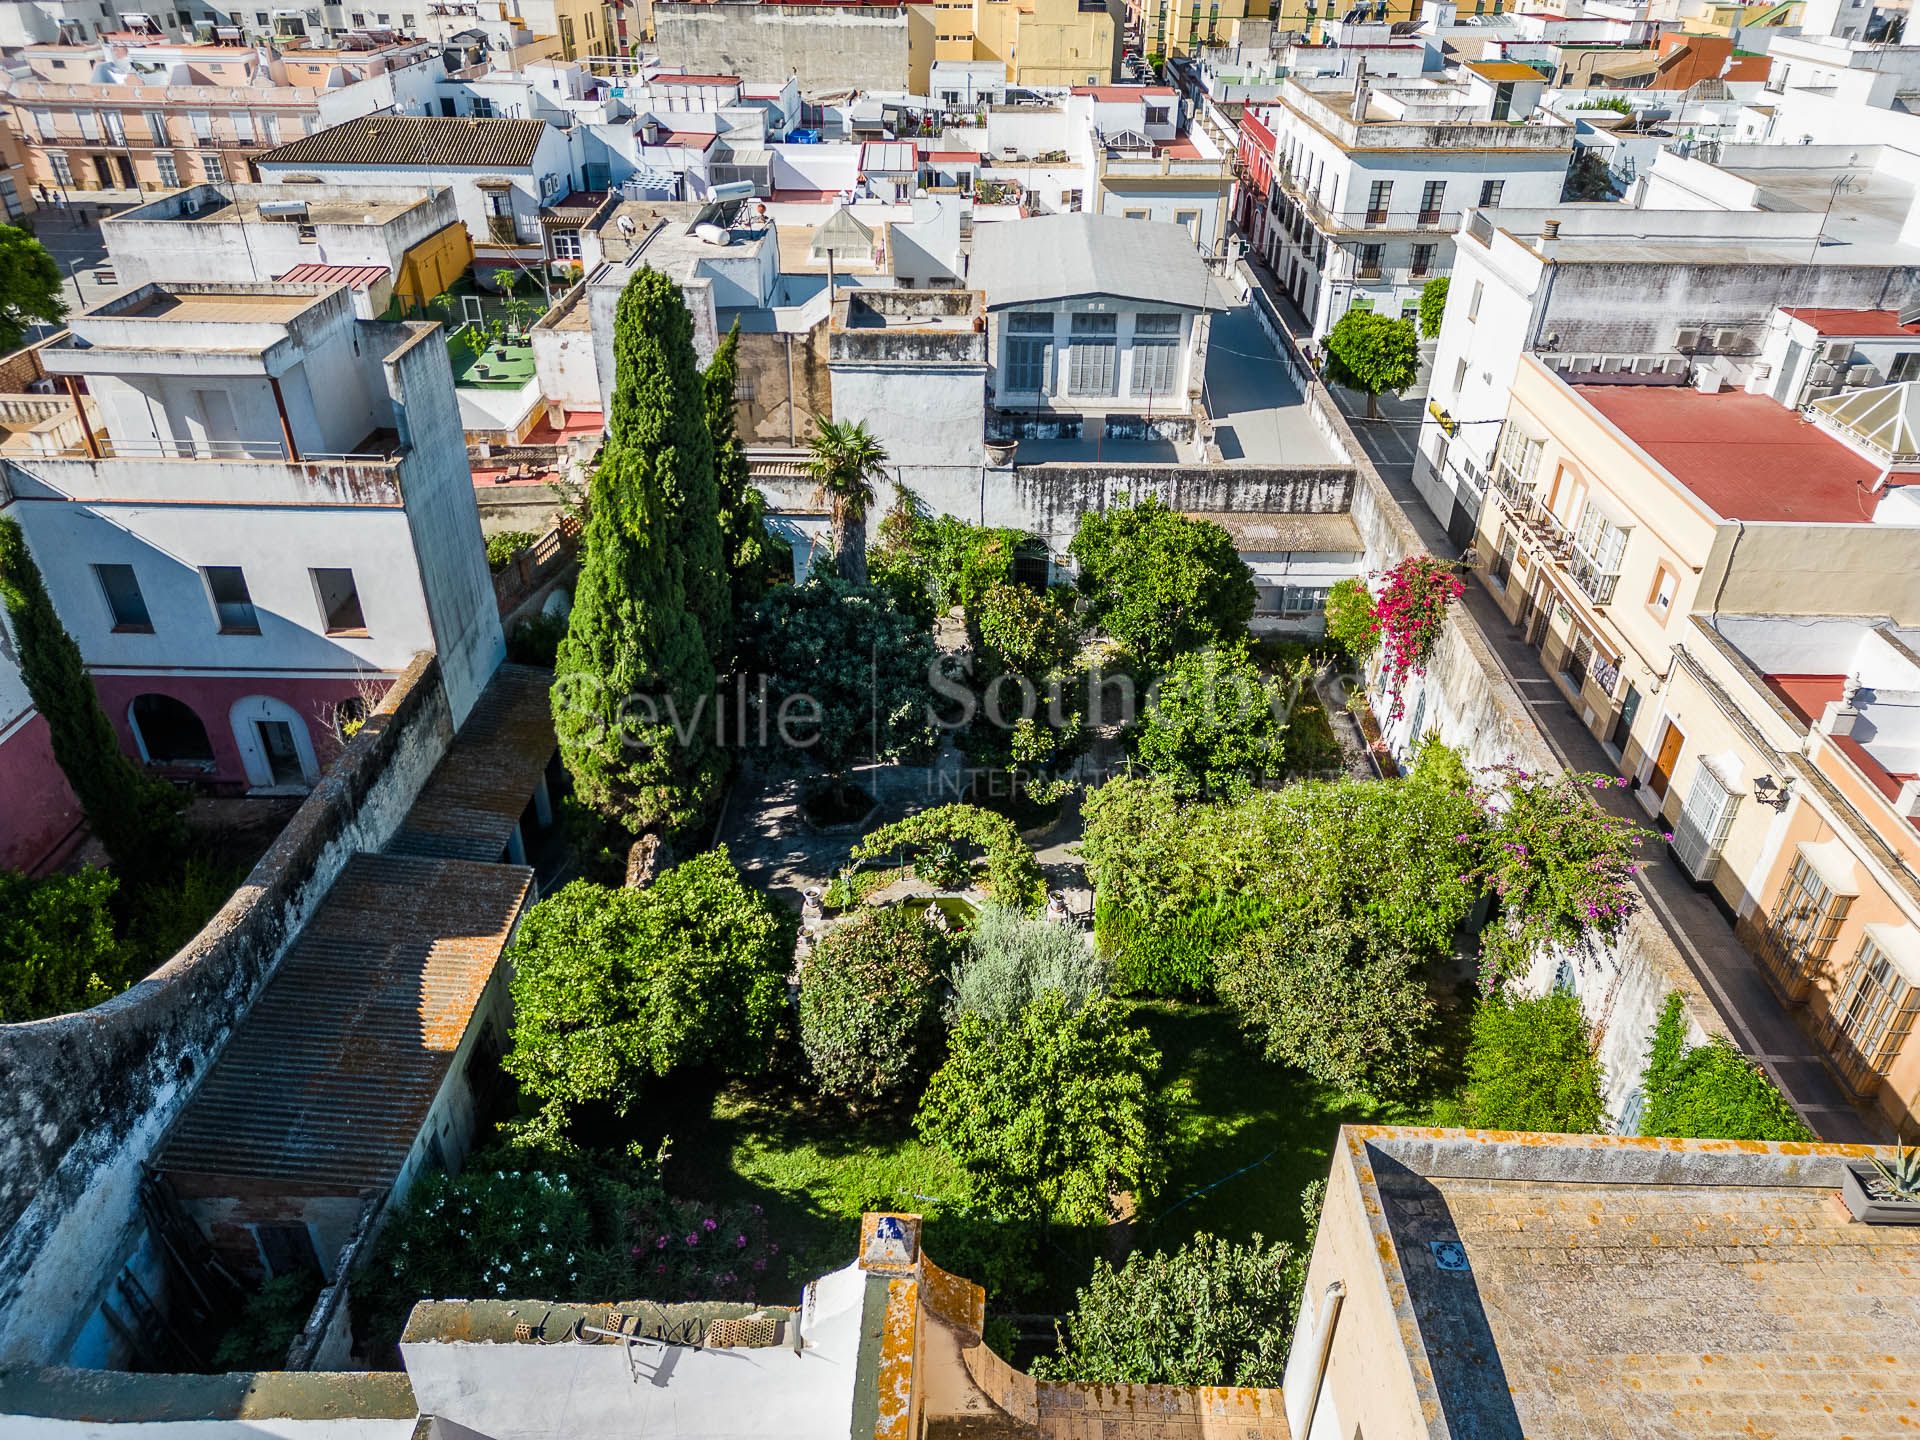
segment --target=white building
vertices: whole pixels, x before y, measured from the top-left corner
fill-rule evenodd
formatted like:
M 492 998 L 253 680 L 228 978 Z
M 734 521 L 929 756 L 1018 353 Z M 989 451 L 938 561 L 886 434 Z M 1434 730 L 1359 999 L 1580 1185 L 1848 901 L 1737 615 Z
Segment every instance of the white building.
M 1920 249 L 1909 226 L 1920 191 L 1907 175 L 1910 157 L 1874 145 L 1844 146 L 1723 146 L 1720 166 L 1663 152 L 1644 180 L 1639 205 L 1589 204 L 1475 211 L 1456 237 L 1456 265 L 1433 368 L 1414 476 L 1429 506 L 1462 544 L 1471 537 L 1520 356 L 1531 351 L 1567 358 L 1575 375 L 1657 366 L 1681 374 L 1714 367 L 1724 379 L 1773 391 L 1766 349 L 1780 309 L 1900 310 L 1920 294 Z M 1827 213 L 1836 195 L 1846 206 Z
M 263 182 L 292 187 L 303 183 L 353 187 L 397 186 L 418 194 L 442 185 L 452 190 L 456 212 L 472 235 L 478 264 L 538 264 L 545 254 L 540 212 L 581 186 L 577 131 L 563 131 L 541 120 L 472 117 L 377 115 L 335 126 L 265 152 L 256 162 Z
M 369 320 L 385 312 L 410 254 L 460 222 L 450 187 L 432 187 L 417 194 L 389 188 L 196 185 L 103 219 L 101 229 L 115 277 L 121 285 L 336 280 L 351 287 L 358 317 Z M 455 254 L 466 254 L 466 245 L 455 245 Z
M 985 293 L 994 406 L 1026 414 L 1187 416 L 1192 413 L 1204 373 L 1209 313 L 1218 306 L 1213 278 L 1184 227 L 1101 215 L 1041 216 L 1014 223 L 981 227 L 974 239 L 970 284 Z
M 85 381 L 90 427 L 77 454 L 7 457 L 0 508 L 22 524 L 56 608 L 92 670 L 102 701 L 131 751 L 168 774 L 233 790 L 309 788 L 351 717 L 420 651 L 437 652 L 457 724 L 505 653 L 441 330 L 437 324 L 357 321 L 344 285 L 145 284 L 70 319 L 68 335 L 41 352 L 48 373 L 70 386 Z
M 1452 233 L 1469 206 L 1548 205 L 1560 200 L 1573 144 L 1573 126 L 1534 111 L 1547 82 L 1522 64 L 1473 62 L 1445 78 L 1379 83 L 1361 75 L 1354 82 L 1319 86 L 1294 81 L 1259 116 L 1276 138 L 1276 183 L 1271 190 L 1266 262 L 1320 337 L 1350 309 L 1365 309 L 1397 316 L 1415 314 L 1423 285 L 1452 269 Z

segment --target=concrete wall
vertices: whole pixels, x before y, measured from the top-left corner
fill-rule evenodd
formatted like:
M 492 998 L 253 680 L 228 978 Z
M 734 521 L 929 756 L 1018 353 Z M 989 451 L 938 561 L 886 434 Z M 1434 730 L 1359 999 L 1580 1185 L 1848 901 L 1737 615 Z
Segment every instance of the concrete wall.
M 823 322 L 804 334 L 743 332 L 737 354 L 738 379 L 736 417 L 740 432 L 748 445 L 793 446 L 805 444 L 817 415 L 832 414 L 833 399 L 827 358 L 828 328 Z
M 1564 768 L 1471 613 L 1458 603 L 1448 608 L 1445 629 L 1424 674 L 1409 681 L 1402 719 L 1388 724 L 1378 688 L 1378 661 L 1370 683 L 1386 740 L 1404 762 L 1420 735 L 1432 730 L 1476 767 L 1510 762 L 1535 773 L 1554 773 Z M 1617 1121 L 1644 1077 L 1647 1035 L 1668 992 L 1683 994 L 1694 1039 L 1725 1030 L 1669 932 L 1643 907 L 1613 942 L 1576 961 L 1573 976 L 1605 1067 L 1604 1095 L 1610 1120 Z M 1351 514 L 1367 546 L 1367 567 L 1377 572 L 1426 549 L 1406 512 L 1388 490 L 1320 381 L 1308 380 L 1290 343 L 1278 341 L 1280 355 L 1337 452 L 1352 456 L 1357 474 Z M 1553 982 L 1560 956 L 1543 956 L 1524 983 L 1536 991 Z
M 302 240 L 300 225 L 282 222 L 234 223 L 230 216 L 202 221 L 180 218 L 187 202 L 204 204 L 215 197 L 214 187 L 200 186 L 153 202 L 129 213 L 102 221 L 101 230 L 119 285 L 134 286 L 148 282 L 228 282 L 239 279 L 268 282 L 299 264 L 382 265 L 397 270 L 406 251 L 457 218 L 449 189 L 427 191 L 417 206 L 376 225 L 321 220 L 312 225 L 313 239 Z M 313 192 L 308 198 L 331 205 L 367 196 L 391 205 L 392 190 Z M 294 198 L 276 187 L 232 186 L 245 201 Z
M 793 76 L 804 94 L 847 89 L 911 91 L 908 7 L 820 6 L 799 4 L 765 5 L 728 0 L 710 4 L 665 0 L 654 5 L 655 49 L 664 65 L 694 73 L 771 77 Z
M 402 485 L 417 574 L 454 723 L 459 726 L 503 658 L 505 648 L 448 361 L 438 325 L 415 325 L 411 338 L 384 359 L 388 390 L 407 451 L 402 463 Z
M 436 661 L 423 655 L 414 662 L 227 905 L 168 963 L 125 994 L 83 1013 L 0 1028 L 0 1158 L 0 1364 L 50 1365 L 80 1353 L 85 1364 L 111 1364 L 116 1347 L 97 1314 L 112 1279 L 144 1242 L 136 1192 L 143 1163 L 350 855 L 385 846 L 451 741 L 454 729 Z

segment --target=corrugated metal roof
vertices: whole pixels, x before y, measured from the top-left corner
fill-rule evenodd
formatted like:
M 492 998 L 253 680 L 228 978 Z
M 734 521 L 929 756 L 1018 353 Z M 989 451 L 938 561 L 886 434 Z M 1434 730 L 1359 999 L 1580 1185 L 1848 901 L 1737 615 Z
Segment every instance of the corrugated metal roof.
M 543 120 L 436 116 L 403 116 L 380 114 L 346 122 L 284 144 L 259 156 L 257 162 L 272 165 L 374 165 L 407 168 L 430 167 L 518 169 L 529 167 L 547 126 Z
M 464 723 L 455 742 L 427 783 L 388 849 L 391 854 L 498 861 L 556 749 L 550 699 L 551 673 L 532 666 L 501 665 Z
M 249 1194 L 353 1194 L 390 1185 L 419 1134 L 531 890 L 533 872 L 523 867 L 363 853 L 351 859 L 201 1083 L 157 1155 L 156 1166 L 190 1193 L 220 1194 L 222 1181 L 245 1179 Z
M 989 309 L 1075 297 L 1100 295 L 1162 303 L 1171 308 L 1219 308 L 1221 301 L 1189 232 L 1184 226 L 1091 213 L 1070 213 L 975 227 L 969 284 L 984 291 Z
M 303 263 L 275 278 L 277 283 L 307 283 L 344 284 L 356 290 L 364 290 L 390 273 L 388 267 L 377 265 L 331 265 L 320 263 Z
M 911 142 L 869 142 L 863 146 L 860 164 L 863 171 L 894 173 L 914 171 L 918 163 L 916 146 Z

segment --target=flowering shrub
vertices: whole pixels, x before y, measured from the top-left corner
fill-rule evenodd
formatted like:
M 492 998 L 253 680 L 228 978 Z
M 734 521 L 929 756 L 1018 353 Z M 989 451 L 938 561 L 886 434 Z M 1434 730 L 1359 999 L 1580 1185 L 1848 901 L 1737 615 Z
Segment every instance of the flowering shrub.
M 621 1157 L 586 1151 L 563 1158 L 511 1148 L 475 1155 L 460 1175 L 424 1174 L 382 1230 L 374 1254 L 353 1285 L 354 1333 L 389 1343 L 398 1336 L 414 1303 L 422 1299 L 617 1299 L 754 1301 L 786 1280 L 780 1246 L 770 1242 L 762 1207 L 712 1204 L 669 1197 L 661 1187 L 658 1160 L 634 1149 Z
M 629 1287 L 639 1296 L 670 1303 L 686 1300 L 756 1301 L 771 1269 L 777 1268 L 780 1246 L 768 1239 L 768 1227 L 762 1206 L 717 1206 L 702 1202 L 671 1199 L 657 1194 L 639 1197 L 621 1215 L 634 1277 Z
M 1499 766 L 1477 792 L 1490 821 L 1482 844 L 1487 882 L 1499 900 L 1500 916 L 1482 935 L 1483 968 L 1488 984 L 1519 972 L 1543 946 L 1558 945 L 1578 950 L 1616 934 L 1635 908 L 1637 894 L 1631 877 L 1642 868 L 1635 852 L 1646 835 L 1629 820 L 1610 814 L 1597 803 L 1594 792 L 1628 785 L 1626 778 L 1571 772 L 1549 777 L 1510 766 Z M 1476 837 L 1464 832 L 1457 839 L 1464 844 L 1474 843 Z
M 1384 645 L 1384 671 L 1392 701 L 1388 721 L 1398 719 L 1404 710 L 1403 693 L 1408 676 L 1423 673 L 1441 632 L 1447 605 L 1464 593 L 1464 586 L 1449 563 L 1424 554 L 1409 556 L 1384 573 L 1384 585 L 1373 607 L 1373 619 Z
M 511 1151 L 475 1156 L 461 1174 L 429 1173 L 415 1183 L 403 1208 L 389 1218 L 366 1271 L 354 1286 L 356 1334 L 397 1337 L 413 1304 L 421 1298 L 556 1298 L 607 1294 L 627 1288 L 611 1248 L 594 1245 L 592 1215 L 582 1177 L 542 1165 L 517 1161 Z

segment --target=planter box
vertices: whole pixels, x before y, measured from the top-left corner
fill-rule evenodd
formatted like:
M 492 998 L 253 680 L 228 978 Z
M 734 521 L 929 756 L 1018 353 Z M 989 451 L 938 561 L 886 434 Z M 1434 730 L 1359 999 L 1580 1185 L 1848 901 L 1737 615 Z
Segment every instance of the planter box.
M 1867 1182 L 1877 1176 L 1870 1166 L 1850 1165 L 1843 1171 L 1841 1193 L 1844 1201 L 1854 1218 L 1862 1223 L 1888 1225 L 1920 1225 L 1920 1203 L 1879 1200 L 1867 1190 Z

